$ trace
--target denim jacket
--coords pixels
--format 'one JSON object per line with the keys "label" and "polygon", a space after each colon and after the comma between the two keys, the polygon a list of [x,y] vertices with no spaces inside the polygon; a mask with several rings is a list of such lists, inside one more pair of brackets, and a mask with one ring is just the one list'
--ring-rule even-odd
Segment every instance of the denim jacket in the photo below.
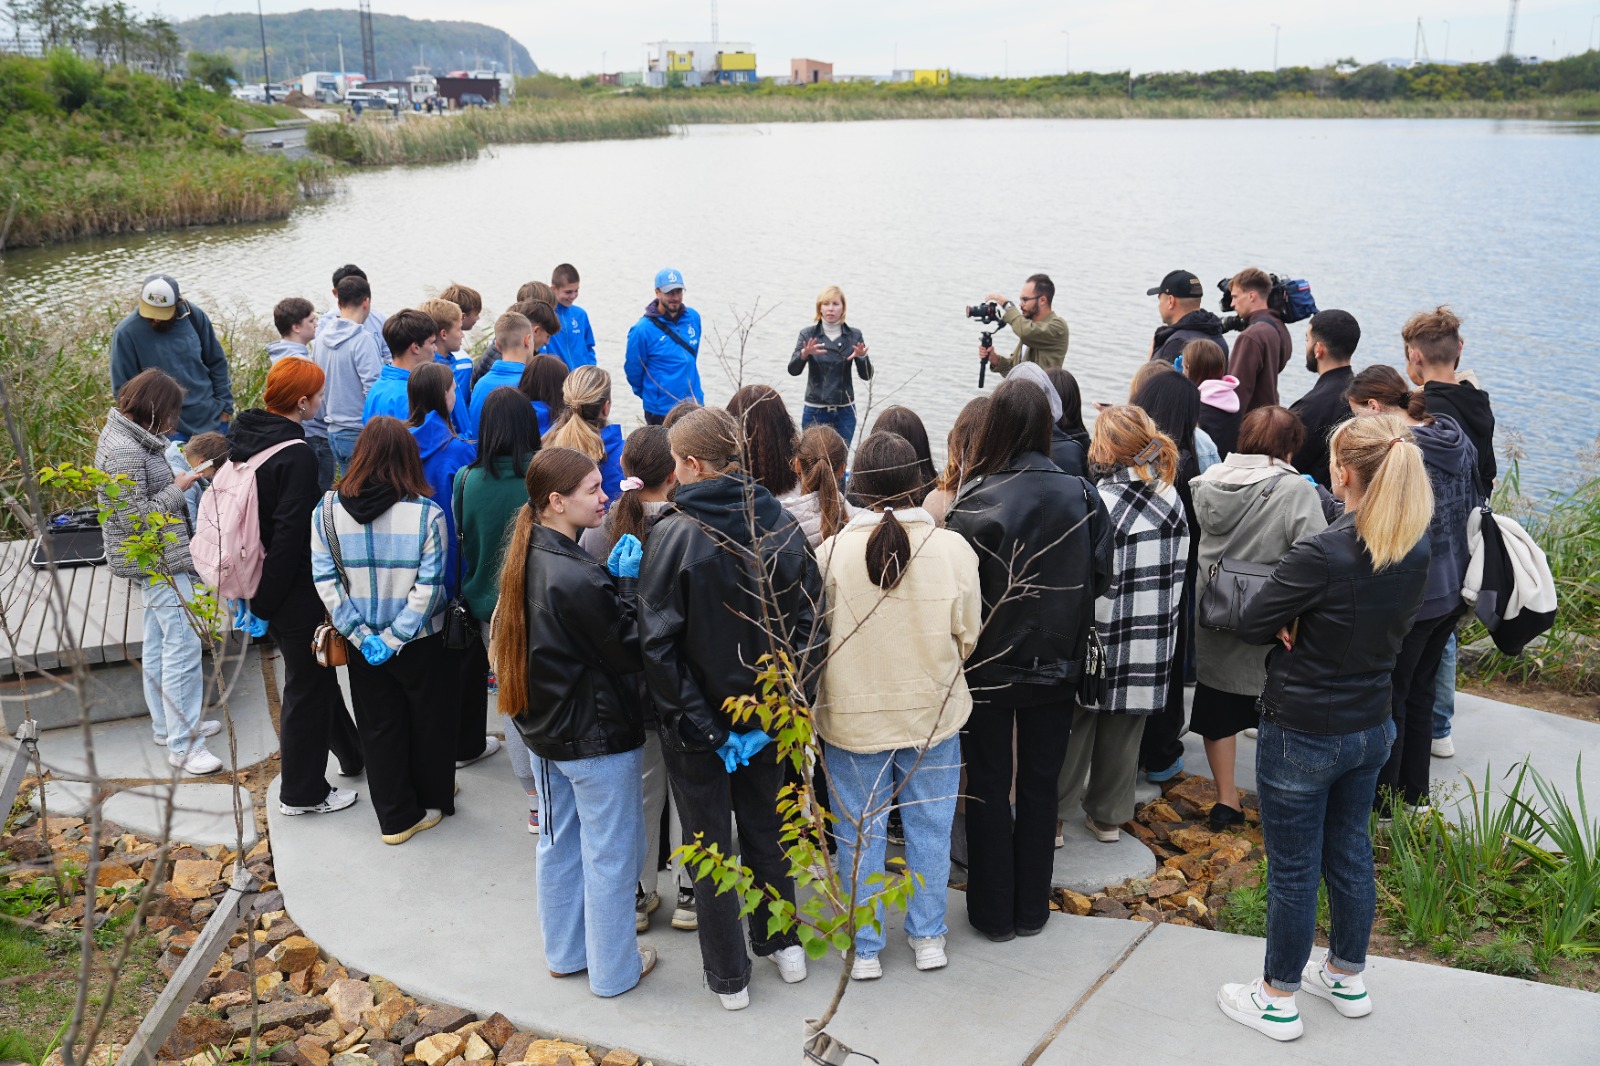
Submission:
{"label": "denim jacket", "polygon": [[[851,360],[849,356],[855,346],[864,343],[862,333],[841,322],[840,336],[832,341],[825,335],[821,322],[800,331],[788,368],[789,375],[796,376],[808,371],[805,404],[816,407],[836,408],[854,405],[854,396],[851,369],[853,364],[863,381],[871,379],[874,373],[868,356]],[[825,350],[807,359],[801,351],[811,339],[816,339]]]}

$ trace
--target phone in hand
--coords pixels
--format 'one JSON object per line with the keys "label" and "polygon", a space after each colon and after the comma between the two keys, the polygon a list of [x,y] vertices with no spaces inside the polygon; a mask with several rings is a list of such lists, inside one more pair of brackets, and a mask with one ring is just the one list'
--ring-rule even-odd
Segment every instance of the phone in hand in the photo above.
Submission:
{"label": "phone in hand", "polygon": [[191,467],[189,472],[193,474],[200,474],[212,468],[215,463],[215,459],[208,459],[202,463]]}

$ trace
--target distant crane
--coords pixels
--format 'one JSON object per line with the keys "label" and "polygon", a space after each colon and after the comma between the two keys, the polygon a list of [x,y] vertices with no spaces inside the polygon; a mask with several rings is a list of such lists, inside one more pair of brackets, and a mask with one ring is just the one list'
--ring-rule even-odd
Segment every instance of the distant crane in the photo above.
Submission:
{"label": "distant crane", "polygon": [[1420,16],[1417,20],[1414,44],[1413,66],[1417,64],[1419,59],[1431,62],[1423,26],[1423,21]]}
{"label": "distant crane", "polygon": [[363,73],[368,80],[377,80],[377,73],[371,7],[370,0],[359,0],[359,13],[363,60]]}
{"label": "distant crane", "polygon": [[1503,55],[1513,55],[1513,51],[1519,0],[1510,0],[1508,19]]}

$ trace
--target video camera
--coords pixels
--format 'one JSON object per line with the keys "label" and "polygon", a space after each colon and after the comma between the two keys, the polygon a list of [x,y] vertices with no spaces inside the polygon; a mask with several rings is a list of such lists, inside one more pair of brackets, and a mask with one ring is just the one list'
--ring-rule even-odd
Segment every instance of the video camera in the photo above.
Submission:
{"label": "video camera", "polygon": [[[985,325],[999,323],[1002,319],[998,303],[990,301],[976,305],[967,306],[966,317],[976,320]],[[981,348],[993,348],[993,331],[985,330],[980,334]],[[986,359],[980,354],[980,371],[978,381],[978,388],[983,389],[988,364]]]}
{"label": "video camera", "polygon": [[[1308,282],[1302,279],[1293,279],[1270,274],[1272,286],[1268,293],[1267,304],[1268,309],[1275,312],[1285,324],[1301,321],[1319,313]],[[1220,310],[1225,313],[1233,312],[1230,275],[1216,283],[1221,293]],[[1244,319],[1236,314],[1229,314],[1222,322],[1221,327],[1224,332],[1243,330],[1246,326]]]}

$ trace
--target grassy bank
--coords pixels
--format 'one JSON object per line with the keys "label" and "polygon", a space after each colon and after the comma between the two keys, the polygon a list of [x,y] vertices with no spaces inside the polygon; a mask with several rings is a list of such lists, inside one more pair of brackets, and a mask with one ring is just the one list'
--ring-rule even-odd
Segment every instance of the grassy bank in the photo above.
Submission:
{"label": "grassy bank", "polygon": [[[0,406],[0,417],[9,417],[20,431],[33,467],[58,463],[92,464],[98,436],[113,403],[108,356],[113,329],[131,308],[106,301],[80,315],[41,315],[32,311],[13,312],[0,336],[0,384],[9,403]],[[229,357],[236,409],[258,406],[268,364],[264,346],[275,337],[268,323],[225,308],[205,307]],[[9,444],[9,434],[0,426],[7,442],[0,456],[0,497],[18,493],[23,460]],[[58,488],[44,486],[46,512],[86,502],[64,496]],[[0,510],[0,540],[21,536],[21,528],[9,510]]]}
{"label": "grassy bank", "polygon": [[448,117],[412,117],[399,123],[366,121],[316,124],[307,131],[307,146],[338,161],[359,165],[385,165],[446,162],[476,157],[483,148],[501,144],[630,139],[663,136],[670,132],[670,121],[645,102],[612,98],[566,100],[549,105],[515,106],[491,110],[474,110]]}
{"label": "grassy bank", "polygon": [[328,190],[332,169],[322,160],[293,161],[247,152],[233,130],[270,126],[278,119],[302,116],[288,108],[245,104],[190,83],[179,85],[117,67],[107,70],[60,50],[45,59],[0,55],[0,247],[34,246],[73,238],[203,224],[257,221],[286,217],[305,195]]}

